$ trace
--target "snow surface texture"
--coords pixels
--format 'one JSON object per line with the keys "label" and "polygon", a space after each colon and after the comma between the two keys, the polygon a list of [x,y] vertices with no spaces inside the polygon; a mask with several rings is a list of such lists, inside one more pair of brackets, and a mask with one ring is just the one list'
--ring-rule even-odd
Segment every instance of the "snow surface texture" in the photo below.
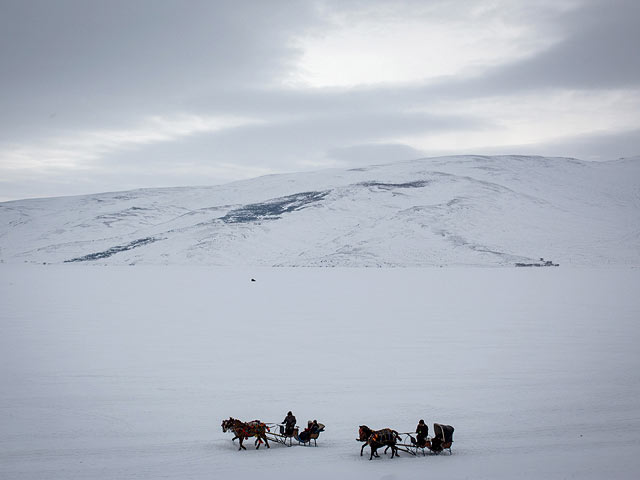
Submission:
{"label": "snow surface texture", "polygon": [[582,162],[574,159],[513,156],[488,157],[464,156],[427,159],[355,169],[268,176],[221,186],[139,190],[74,197],[15,201],[0,203],[0,262],[62,263],[66,262],[117,265],[140,264],[187,264],[233,266],[421,266],[464,265],[505,266],[536,261],[543,257],[566,266],[640,265],[640,158],[600,163]]}
{"label": "snow surface texture", "polygon": [[[167,267],[157,266],[90,268],[70,264],[49,266],[1,265],[0,275],[0,479],[234,479],[351,478],[356,479],[473,478],[500,479],[526,478],[635,479],[640,468],[640,324],[639,269],[586,268],[506,269],[471,268],[423,269],[331,269]],[[453,455],[369,459],[359,456],[358,424],[412,431],[420,418],[455,426]],[[281,446],[240,452],[219,424],[228,416],[278,423],[292,409],[300,424],[314,418],[327,425],[317,447]]]}

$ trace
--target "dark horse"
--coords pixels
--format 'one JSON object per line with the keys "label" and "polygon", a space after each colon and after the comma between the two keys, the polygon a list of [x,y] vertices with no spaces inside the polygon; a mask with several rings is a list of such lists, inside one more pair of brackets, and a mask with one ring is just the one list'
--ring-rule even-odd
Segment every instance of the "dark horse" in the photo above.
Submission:
{"label": "dark horse", "polygon": [[266,435],[268,428],[265,424],[257,420],[246,423],[231,417],[227,420],[223,420],[221,427],[224,433],[231,429],[236,436],[231,440],[239,439],[239,450],[246,449],[243,445],[243,441],[248,439],[250,437],[256,437],[255,444],[257,450],[263,441],[266,445],[267,448],[270,448]]}
{"label": "dark horse", "polygon": [[361,456],[363,455],[363,451],[366,445],[369,445],[371,449],[370,461],[374,456],[379,457],[377,453],[377,449],[383,446],[391,447],[392,453],[391,458],[398,456],[398,450],[396,446],[396,442],[400,437],[397,431],[387,428],[376,431],[374,431],[365,425],[361,425],[359,428],[359,441],[366,442],[362,445],[361,452]]}

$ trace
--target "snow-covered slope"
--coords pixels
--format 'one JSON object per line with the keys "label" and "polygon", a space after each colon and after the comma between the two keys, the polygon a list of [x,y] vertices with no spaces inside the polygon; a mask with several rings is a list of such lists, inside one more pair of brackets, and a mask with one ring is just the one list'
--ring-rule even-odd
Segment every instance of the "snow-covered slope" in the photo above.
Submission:
{"label": "snow-covered slope", "polygon": [[512,156],[489,157],[460,156],[425,159],[356,169],[268,176],[221,186],[150,189],[72,197],[14,201],[0,204],[0,260],[4,262],[127,264],[179,264],[297,266],[429,266],[452,265],[512,265],[545,257],[563,265],[640,265],[640,158],[600,163],[582,162],[574,159]]}

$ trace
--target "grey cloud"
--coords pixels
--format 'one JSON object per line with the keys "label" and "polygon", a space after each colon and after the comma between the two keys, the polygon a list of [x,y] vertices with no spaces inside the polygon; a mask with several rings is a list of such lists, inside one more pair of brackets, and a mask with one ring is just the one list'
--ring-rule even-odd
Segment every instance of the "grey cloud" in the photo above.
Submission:
{"label": "grey cloud", "polygon": [[[502,94],[515,90],[548,87],[603,87],[638,84],[640,58],[633,50],[640,41],[640,31],[635,26],[640,7],[635,1],[595,2],[555,19],[544,18],[545,25],[554,23],[567,37],[565,41],[530,59],[487,71],[483,78],[450,78],[435,86],[393,86],[354,89],[292,90],[274,88],[273,81],[301,54],[291,47],[291,37],[324,25],[312,3],[283,1],[271,2],[192,1],[187,3],[175,1],[151,2],[65,0],[61,1],[5,2],[0,20],[1,100],[4,112],[0,119],[0,134],[14,141],[34,135],[54,135],[67,129],[106,128],[125,125],[143,116],[168,115],[188,111],[240,114],[244,112],[270,113],[336,112],[390,109],[394,111],[416,106],[427,107],[437,98]],[[532,25],[549,14],[548,9],[535,9],[520,6],[520,16],[529,15]],[[429,5],[441,16],[450,10],[444,1]],[[421,2],[400,2],[405,12],[420,8]],[[349,9],[364,8],[369,2],[349,2]],[[327,9],[340,9],[340,4],[322,2]],[[539,35],[547,33],[542,26]]]}
{"label": "grey cloud", "polygon": [[362,144],[330,149],[326,154],[328,158],[339,160],[349,165],[366,165],[384,163],[416,159],[424,156],[424,152],[407,145],[396,143],[390,143],[386,144]]}
{"label": "grey cloud", "polygon": [[[249,167],[267,164],[280,171],[292,171],[291,165],[283,159],[304,158],[306,153],[303,146],[287,149],[285,144],[266,150],[255,149],[255,156],[248,155],[240,162],[230,159],[223,150],[218,149],[214,139],[203,137],[191,142],[176,142],[154,145],[105,158],[82,178],[71,176],[64,170],[50,169],[40,174],[29,174],[25,186],[12,179],[0,179],[0,201],[21,198],[54,195],[62,190],[68,195],[83,194],[148,187],[214,184],[229,180],[204,171],[202,166],[215,166],[217,162],[229,161]],[[364,144],[331,149],[326,152],[326,156],[354,166],[366,164],[385,163],[423,157],[456,154],[524,154],[573,157],[588,160],[612,160],[616,158],[637,156],[640,151],[640,129],[625,132],[568,137],[544,144],[501,147],[484,147],[471,151],[445,150],[422,152],[401,144],[368,145]],[[283,157],[278,164],[277,157]],[[610,152],[617,152],[614,157]]]}
{"label": "grey cloud", "polygon": [[[452,77],[431,85],[393,85],[350,88],[312,89],[277,87],[278,82],[302,54],[292,47],[292,38],[310,31],[321,32],[325,25],[322,13],[362,9],[366,16],[372,2],[363,0],[303,2],[291,0],[260,1],[96,0],[3,0],[0,9],[0,146],[44,146],[57,137],[69,138],[87,132],[135,128],[143,118],[155,115],[168,118],[182,114],[246,116],[265,123],[112,151],[83,166],[86,177],[77,178],[78,172],[51,171],[17,177],[0,185],[5,196],[28,177],[31,184],[24,195],[49,192],[46,185],[61,192],[82,193],[98,190],[197,183],[219,183],[215,175],[201,174],[199,169],[225,162],[242,167],[266,166],[275,171],[299,170],[306,160],[354,164],[383,162],[424,156],[409,145],[394,143],[399,137],[436,131],[475,131],[492,128],[491,121],[462,116],[428,115],[433,104],[442,100],[460,101],[488,96],[518,99],[518,93],[554,89],[608,89],[640,86],[640,57],[634,50],[640,42],[640,2],[620,0],[609,2],[590,1],[559,16],[554,3],[510,2],[510,13],[527,19],[540,36],[562,32],[564,40],[528,59],[492,68],[473,78]],[[571,138],[506,152],[578,156],[634,155],[640,150],[633,131],[608,136]],[[382,4],[382,11],[403,16],[424,8],[432,18],[456,19],[459,9],[470,9],[479,2],[437,2],[407,1]],[[425,152],[430,155],[442,153],[502,153],[489,147],[472,152]]]}
{"label": "grey cloud", "polygon": [[[640,152],[640,129],[636,129],[620,132],[614,132],[574,136],[556,140],[552,142],[544,143],[538,146],[538,150],[546,154],[551,154],[548,152],[560,152],[556,154],[588,160],[600,161],[613,160],[623,157],[630,157],[637,156]],[[611,154],[615,151],[615,155]]]}
{"label": "grey cloud", "polygon": [[484,154],[488,155],[511,154],[554,156],[574,158],[590,161],[606,161],[637,156],[640,151],[640,128],[621,132],[611,132],[584,134],[559,138],[552,141],[542,142],[536,144],[500,146],[488,146],[477,148],[472,151],[448,150],[430,151],[426,153],[430,156],[461,154]]}
{"label": "grey cloud", "polygon": [[267,2],[199,1],[98,1],[94,0],[20,1],[3,2],[0,18],[0,80],[1,84],[0,99],[3,106],[2,127],[40,124],[43,129],[79,125],[83,122],[107,125],[132,115],[155,114],[180,109],[186,98],[216,89],[233,89],[270,84],[299,53],[290,47],[289,37],[317,22],[308,3],[281,0]]}
{"label": "grey cloud", "polygon": [[266,168],[275,172],[290,172],[335,165],[336,161],[345,166],[398,161],[422,157],[423,153],[408,146],[399,144],[372,145],[385,135],[440,131],[453,127],[465,129],[485,128],[473,118],[431,115],[414,113],[363,112],[350,114],[326,115],[240,127],[222,131],[198,134],[171,141],[155,143],[119,151],[104,156],[91,164],[91,176],[98,179],[97,190],[114,190],[116,185],[125,185],[129,188],[148,186],[169,186],[214,184],[226,180],[215,169],[225,164],[233,164],[239,171]]}
{"label": "grey cloud", "polygon": [[[120,183],[110,183],[104,176],[94,175],[85,176],[74,174],[70,175],[68,171],[61,169],[48,169],[44,171],[33,172],[19,171],[4,172],[0,177],[0,202],[23,198],[46,197],[59,196],[62,191],[66,195],[90,194],[108,190],[122,190],[127,189],[126,184]],[[118,179],[121,183],[124,178],[121,174]],[[123,185],[116,188],[115,185]]]}
{"label": "grey cloud", "polygon": [[633,87],[640,87],[640,57],[637,53],[637,47],[640,43],[640,30],[637,23],[640,18],[640,3],[635,0],[615,0],[608,2],[590,1],[582,8],[568,12],[556,19],[557,28],[565,36],[564,40],[529,58],[491,69],[479,78],[465,79],[450,79],[435,88],[425,90],[431,93],[462,96],[493,95],[525,90],[554,88],[571,89],[603,89]]}
{"label": "grey cloud", "polygon": [[[441,131],[450,128],[468,129],[485,128],[485,124],[480,124],[475,118],[408,113],[380,112],[374,113],[363,113],[310,116],[303,118],[235,128],[223,131],[195,135],[175,141],[158,144],[106,157],[103,163],[113,165],[144,164],[152,165],[171,164],[207,165],[219,162],[231,162],[238,165],[251,166],[268,165],[272,168],[284,170],[299,169],[308,159],[316,160],[332,156],[341,148],[375,141],[390,135],[419,133],[433,131]],[[341,160],[346,160],[346,151],[342,150]]]}

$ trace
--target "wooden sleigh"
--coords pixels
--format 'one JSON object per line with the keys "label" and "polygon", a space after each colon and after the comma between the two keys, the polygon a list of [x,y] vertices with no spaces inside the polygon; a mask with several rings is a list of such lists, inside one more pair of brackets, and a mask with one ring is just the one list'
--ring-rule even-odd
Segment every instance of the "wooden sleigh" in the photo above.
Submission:
{"label": "wooden sleigh", "polygon": [[410,433],[405,433],[410,441],[410,443],[398,443],[396,446],[397,449],[415,456],[421,451],[424,456],[428,450],[430,454],[439,454],[448,449],[450,455],[452,454],[451,449],[453,442],[453,437],[454,427],[442,424],[434,423],[434,437],[427,437],[425,443],[422,445],[418,445],[415,438]]}
{"label": "wooden sleigh", "polygon": [[318,423],[319,431],[315,433],[311,433],[307,441],[300,440],[299,435],[299,427],[296,426],[290,434],[287,433],[283,424],[276,424],[280,427],[277,433],[274,431],[267,433],[267,437],[271,440],[289,447],[293,445],[293,440],[298,441],[298,445],[306,445],[310,446],[312,441],[313,441],[314,446],[317,446],[317,440],[321,432],[323,432],[325,428],[325,424]]}

